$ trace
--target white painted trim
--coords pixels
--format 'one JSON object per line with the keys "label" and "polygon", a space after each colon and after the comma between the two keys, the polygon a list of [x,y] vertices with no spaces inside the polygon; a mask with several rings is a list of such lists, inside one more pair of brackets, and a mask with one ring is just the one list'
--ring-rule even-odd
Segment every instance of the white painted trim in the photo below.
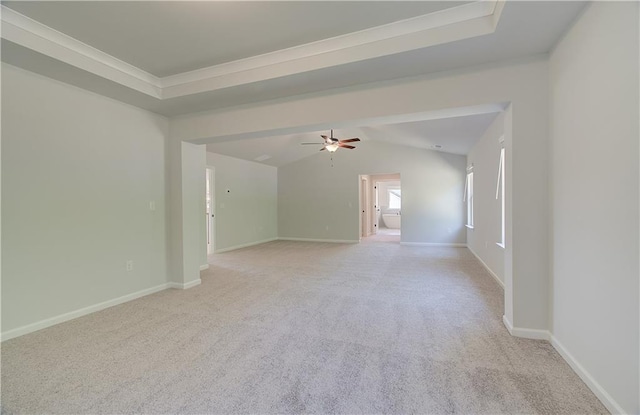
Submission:
{"label": "white painted trim", "polygon": [[19,13],[1,4],[2,37],[12,42],[84,70],[156,98],[161,98],[161,79],[80,41]]}
{"label": "white painted trim", "polygon": [[400,245],[409,246],[432,247],[454,247],[458,248],[467,247],[467,243],[439,243],[417,242],[402,242],[401,240]]}
{"label": "white painted trim", "polygon": [[209,264],[204,264],[206,265],[201,265],[200,267],[200,271],[204,271],[208,269],[209,269]]}
{"label": "white painted trim", "polygon": [[489,273],[503,289],[504,291],[504,284],[496,274],[491,269],[480,257],[468,244],[467,247],[469,250],[484,267]]}
{"label": "white painted trim", "polygon": [[2,5],[2,37],[22,46],[159,99],[166,99],[210,91],[384,56],[493,33],[496,29],[502,8],[500,0],[485,0],[473,2],[423,15],[272,52],[196,70],[160,78],[36,21]]}
{"label": "white painted trim", "polygon": [[200,285],[202,281],[199,277],[198,279],[193,280],[186,283],[170,282],[168,284],[168,288],[179,289],[185,290],[196,286]]}
{"label": "white painted trim", "polygon": [[603,404],[612,414],[626,414],[624,410],[613,398],[574,357],[562,344],[554,335],[550,335],[550,340],[551,344],[564,359],[574,371],[583,381]]}
{"label": "white painted trim", "polygon": [[170,87],[241,72],[292,61],[298,61],[302,59],[368,44],[466,21],[493,15],[497,1],[496,0],[476,2],[446,9],[435,12],[406,19],[341,35],[242,59],[165,77],[162,80],[162,87]]}
{"label": "white painted trim", "polygon": [[329,243],[339,243],[352,244],[356,244],[360,242],[359,240],[349,240],[327,239],[304,238],[284,237],[280,237],[279,240],[290,241],[310,242]]}
{"label": "white painted trim", "polygon": [[549,341],[551,336],[550,332],[547,330],[522,328],[514,327],[508,319],[506,315],[503,315],[503,322],[509,332],[512,336],[517,337],[536,340],[545,340]]}
{"label": "white painted trim", "polygon": [[575,358],[553,334],[546,330],[529,329],[515,328],[505,315],[503,315],[503,322],[510,334],[517,337],[539,340],[548,340],[560,355],[583,381],[603,404],[612,414],[627,414],[624,410],[613,398]]}
{"label": "white painted trim", "polygon": [[503,323],[507,329],[510,334],[513,335],[512,333],[513,331],[513,326],[511,323],[508,319],[506,315],[503,315]]}
{"label": "white painted trim", "polygon": [[498,9],[496,0],[487,0],[470,3],[399,21],[301,45],[243,59],[162,78],[163,98],[170,98],[252,82],[378,57],[493,33],[496,27],[498,18],[494,14]]}
{"label": "white painted trim", "polygon": [[160,285],[139,291],[116,298],[66,313],[8,331],[1,334],[1,342],[27,334],[58,324],[87,315],[99,311],[155,293],[169,288],[170,284],[166,283]]}
{"label": "white painted trim", "polygon": [[214,250],[213,254],[223,253],[225,252],[232,251],[238,249],[249,247],[278,240],[278,238],[270,238],[262,240],[238,245],[236,245],[231,247],[220,249],[218,249]]}
{"label": "white painted trim", "polygon": [[533,329],[529,329],[521,328],[514,327],[511,333],[513,336],[523,338],[537,340],[544,340],[549,341],[550,337],[550,334],[548,330]]}

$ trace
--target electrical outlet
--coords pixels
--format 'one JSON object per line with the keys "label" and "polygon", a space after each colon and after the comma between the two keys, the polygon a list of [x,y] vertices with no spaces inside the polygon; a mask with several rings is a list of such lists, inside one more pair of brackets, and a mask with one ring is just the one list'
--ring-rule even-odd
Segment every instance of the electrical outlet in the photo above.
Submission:
{"label": "electrical outlet", "polygon": [[133,271],[134,267],[134,265],[133,260],[130,260],[126,261],[126,271],[129,272]]}
{"label": "electrical outlet", "polygon": [[149,204],[149,210],[151,211],[155,211],[156,209],[156,205],[155,201],[150,201]]}

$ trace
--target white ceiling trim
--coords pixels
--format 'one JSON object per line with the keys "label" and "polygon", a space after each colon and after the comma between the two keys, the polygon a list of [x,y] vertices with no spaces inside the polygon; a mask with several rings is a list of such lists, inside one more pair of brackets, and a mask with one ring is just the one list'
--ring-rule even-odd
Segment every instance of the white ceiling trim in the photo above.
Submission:
{"label": "white ceiling trim", "polygon": [[161,98],[161,84],[160,79],[142,70],[60,32],[2,5],[1,9],[2,23],[2,38],[48,56],[133,89],[156,98]]}
{"label": "white ceiling trim", "polygon": [[162,78],[163,98],[171,98],[251,83],[364,60],[394,54],[493,33],[496,26],[493,12],[497,9],[495,1],[483,1],[465,5],[418,17],[317,42],[199,70]]}
{"label": "white ceiling trim", "polygon": [[160,78],[127,63],[10,9],[2,5],[2,37],[10,41],[158,99],[167,99],[221,89],[369,59],[427,47],[491,33],[495,31],[504,3],[498,0],[482,0],[420,16],[265,54],[166,77]]}
{"label": "white ceiling trim", "polygon": [[170,87],[188,83],[268,66],[341,50],[346,50],[360,46],[411,34],[487,16],[493,15],[497,1],[493,0],[486,0],[467,4],[370,28],[318,41],[292,47],[272,52],[175,75],[163,77],[163,87]]}

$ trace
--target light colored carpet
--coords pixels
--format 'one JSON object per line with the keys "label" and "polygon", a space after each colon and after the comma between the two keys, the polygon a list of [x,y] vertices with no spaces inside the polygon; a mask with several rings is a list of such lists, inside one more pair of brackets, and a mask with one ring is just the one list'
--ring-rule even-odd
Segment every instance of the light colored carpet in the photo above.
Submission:
{"label": "light colored carpet", "polygon": [[512,338],[502,324],[503,294],[500,288],[466,249],[405,247],[395,243],[366,242],[350,245],[278,241],[215,256],[211,270],[203,274],[203,285],[186,291],[168,290],[6,342],[2,346],[2,404],[4,413],[352,413],[495,414],[502,413],[586,414],[607,413],[602,405],[547,342]]}

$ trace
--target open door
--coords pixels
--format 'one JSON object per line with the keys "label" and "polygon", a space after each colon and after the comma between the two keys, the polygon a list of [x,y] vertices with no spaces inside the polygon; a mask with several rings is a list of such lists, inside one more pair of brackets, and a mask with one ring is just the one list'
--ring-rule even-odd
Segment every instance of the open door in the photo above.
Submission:
{"label": "open door", "polygon": [[361,217],[360,222],[361,233],[361,237],[366,237],[371,234],[370,227],[370,221],[369,219],[370,215],[369,208],[370,210],[369,193],[369,182],[368,178],[364,176],[360,176],[360,213]]}

